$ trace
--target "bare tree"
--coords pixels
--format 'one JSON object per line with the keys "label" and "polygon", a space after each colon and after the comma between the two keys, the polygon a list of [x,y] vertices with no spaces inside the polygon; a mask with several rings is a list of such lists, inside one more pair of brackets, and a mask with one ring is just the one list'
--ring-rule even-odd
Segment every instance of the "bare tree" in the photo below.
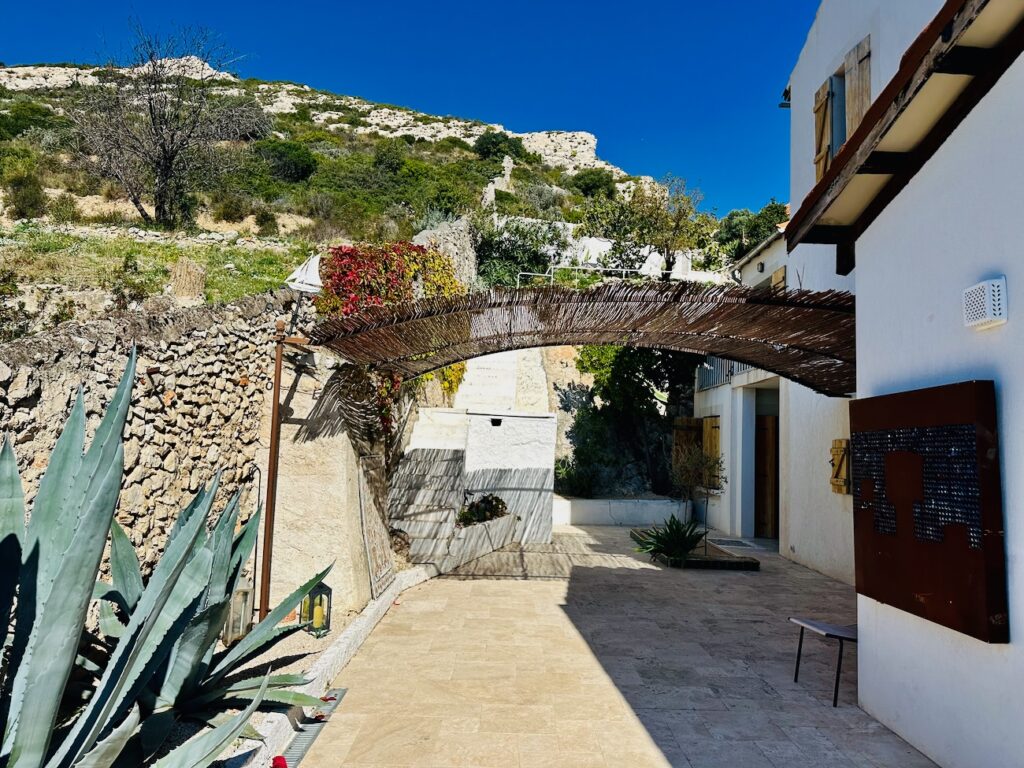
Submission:
{"label": "bare tree", "polygon": [[[228,63],[223,50],[206,31],[188,29],[163,39],[136,27],[134,45],[124,61],[107,64],[101,85],[86,89],[69,112],[79,158],[99,174],[117,180],[144,220],[172,227],[190,219],[192,191],[209,181],[216,172],[214,149],[218,142],[263,136],[269,132],[269,120],[254,98],[226,95],[215,84],[224,75],[218,70]],[[152,199],[154,213],[151,217],[142,201]]]}

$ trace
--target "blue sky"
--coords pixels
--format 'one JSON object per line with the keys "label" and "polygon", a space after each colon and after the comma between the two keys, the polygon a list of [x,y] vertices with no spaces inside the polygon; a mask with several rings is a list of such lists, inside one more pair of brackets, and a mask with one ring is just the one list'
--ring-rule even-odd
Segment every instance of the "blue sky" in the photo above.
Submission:
{"label": "blue sky", "polygon": [[817,0],[691,0],[632,2],[535,0],[498,3],[407,0],[262,1],[178,0],[165,4],[129,0],[22,2],[4,2],[0,39],[0,60],[9,64],[60,61],[103,61],[124,48],[133,18],[158,31],[178,25],[202,25],[218,33],[227,46],[244,56],[235,68],[241,76],[286,80],[426,111],[497,122],[514,131],[558,129],[591,131],[598,136],[600,156],[632,173],[681,176],[704,193],[704,207],[722,214],[735,207],[758,208],[773,196],[783,201],[788,193],[788,113],[777,106],[817,5]]}

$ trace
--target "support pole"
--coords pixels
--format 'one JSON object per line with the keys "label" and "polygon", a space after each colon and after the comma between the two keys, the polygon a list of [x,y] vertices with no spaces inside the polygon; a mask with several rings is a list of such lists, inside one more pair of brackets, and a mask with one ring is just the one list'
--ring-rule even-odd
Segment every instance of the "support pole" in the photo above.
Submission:
{"label": "support pole", "polygon": [[279,318],[276,322],[275,345],[275,360],[272,393],[272,407],[267,480],[266,499],[264,514],[264,532],[260,583],[259,620],[265,619],[270,610],[270,588],[272,557],[273,535],[280,448],[280,399],[283,353],[285,338],[285,322]]}

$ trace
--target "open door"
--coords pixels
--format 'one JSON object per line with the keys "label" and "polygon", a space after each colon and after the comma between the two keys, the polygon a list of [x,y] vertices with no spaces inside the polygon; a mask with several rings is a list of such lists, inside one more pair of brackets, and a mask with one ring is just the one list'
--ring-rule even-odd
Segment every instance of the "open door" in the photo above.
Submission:
{"label": "open door", "polygon": [[761,538],[779,538],[779,490],[778,435],[778,417],[773,415],[756,416],[755,455],[755,536]]}

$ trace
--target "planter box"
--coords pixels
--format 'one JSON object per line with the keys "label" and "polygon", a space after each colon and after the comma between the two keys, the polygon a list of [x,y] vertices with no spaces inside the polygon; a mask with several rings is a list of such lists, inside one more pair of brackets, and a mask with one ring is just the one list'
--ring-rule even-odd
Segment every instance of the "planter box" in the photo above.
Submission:
{"label": "planter box", "polygon": [[669,567],[678,568],[708,570],[759,571],[761,562],[752,557],[734,555],[712,544],[708,544],[707,555],[703,550],[703,543],[686,558],[682,560],[672,560],[662,555],[654,556],[658,562]]}
{"label": "planter box", "polygon": [[518,519],[513,513],[487,522],[455,529],[449,544],[447,554],[442,561],[440,567],[441,572],[446,573],[468,562],[501,548],[512,542]]}

